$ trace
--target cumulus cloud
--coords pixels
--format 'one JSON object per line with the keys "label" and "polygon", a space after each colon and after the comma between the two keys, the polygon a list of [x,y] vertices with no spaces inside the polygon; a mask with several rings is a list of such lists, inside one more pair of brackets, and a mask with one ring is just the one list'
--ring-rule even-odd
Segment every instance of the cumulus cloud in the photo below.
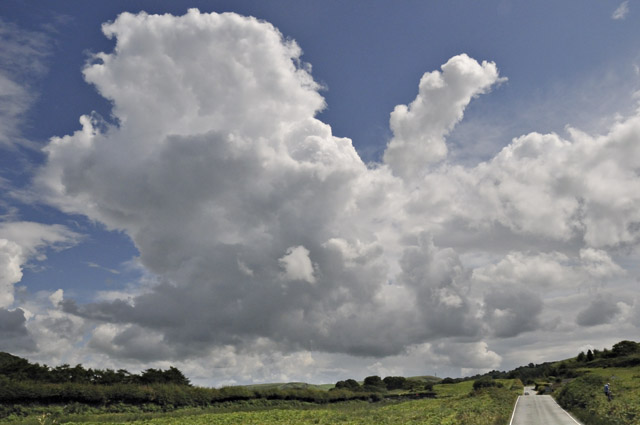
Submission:
{"label": "cumulus cloud", "polygon": [[461,365],[470,370],[487,370],[497,368],[500,364],[501,360],[501,356],[489,349],[486,342],[481,341],[473,343],[465,343],[445,342],[437,344],[433,347],[433,351],[437,354],[445,355],[449,358],[452,365],[460,366]]}
{"label": "cumulus cloud", "polygon": [[464,110],[472,98],[488,91],[490,87],[505,78],[500,78],[495,63],[483,61],[482,64],[464,54],[452,58],[442,66],[442,72],[436,71],[425,73],[420,80],[418,96],[410,105],[398,105],[391,114],[390,126],[394,136],[389,143],[384,155],[384,161],[389,165],[395,174],[404,178],[421,177],[429,165],[441,161],[446,158],[448,152],[445,137],[462,118]]}
{"label": "cumulus cloud", "polygon": [[288,248],[286,254],[278,260],[284,271],[283,277],[288,280],[301,280],[310,283],[314,283],[315,281],[313,265],[309,257],[309,251],[302,246],[297,246]]}
{"label": "cumulus cloud", "polygon": [[23,275],[22,268],[29,260],[34,258],[40,260],[45,259],[44,248],[60,249],[70,246],[80,240],[81,236],[65,227],[60,225],[47,225],[31,222],[0,222],[0,308],[10,307],[14,301],[14,285],[21,281]]}
{"label": "cumulus cloud", "polygon": [[549,291],[554,289],[575,287],[584,284],[605,281],[625,274],[624,269],[614,261],[606,251],[590,248],[580,249],[578,255],[569,255],[557,251],[537,253],[526,253],[518,251],[508,253],[505,257],[494,263],[473,269],[473,280],[484,285],[496,285],[500,287],[518,284],[531,289]]}
{"label": "cumulus cloud", "polygon": [[21,268],[23,261],[22,249],[14,242],[4,239],[0,239],[0,306],[7,307],[13,304],[14,297],[13,294],[13,285],[22,279],[22,272]]}
{"label": "cumulus cloud", "polygon": [[446,166],[426,176],[420,196],[416,195],[413,208],[418,211],[431,211],[431,220],[459,225],[442,228],[457,236],[461,228],[466,232],[458,238],[474,238],[472,242],[478,243],[477,235],[495,235],[504,227],[509,233],[503,237],[512,239],[509,243],[517,242],[518,237],[527,239],[528,243],[542,244],[546,240],[567,245],[576,241],[594,249],[637,244],[640,239],[639,216],[640,196],[636,189],[638,184],[639,146],[633,141],[640,130],[640,116],[633,116],[619,122],[605,135],[593,137],[574,129],[568,129],[570,138],[566,139],[556,134],[544,134],[532,133],[516,138],[492,159],[475,167]]}
{"label": "cumulus cloud", "polygon": [[61,311],[61,304],[63,300],[63,290],[57,290],[52,293],[46,292],[40,292],[30,299],[22,304],[22,308],[28,312],[25,325],[30,336],[37,345],[37,351],[28,353],[30,358],[35,358],[47,364],[82,362],[84,349],[78,350],[82,345],[91,324],[85,322],[82,318]]}
{"label": "cumulus cloud", "polygon": [[15,295],[15,285],[23,279],[23,268],[32,261],[44,261],[48,249],[60,250],[71,246],[81,241],[82,236],[61,225],[47,225],[30,222],[1,222],[0,227],[0,351],[34,354],[36,351],[46,359],[48,354],[53,354],[49,359],[55,359],[62,352],[66,351],[82,337],[82,322],[80,318],[63,313],[57,309],[57,305],[63,301],[63,290],[58,290],[45,296],[43,300],[23,300],[17,301]]}
{"label": "cumulus cloud", "polygon": [[[200,356],[204,353],[229,352],[228,358],[251,358],[253,350],[277,350],[304,363],[310,352],[345,353],[356,356],[399,356],[426,342],[456,337],[467,341],[452,343],[455,354],[442,345],[436,355],[450,355],[451,365],[478,369],[498,367],[501,357],[486,342],[518,337],[542,327],[548,294],[555,290],[574,291],[584,282],[608,282],[626,274],[614,254],[640,241],[639,145],[640,115],[619,120],[605,135],[591,136],[570,128],[567,135],[530,133],[514,139],[492,159],[469,168],[449,161],[446,137],[463,116],[467,104],[502,81],[495,64],[460,55],[421,78],[417,99],[392,111],[390,124],[393,134],[381,164],[364,164],[349,139],[334,137],[329,126],[314,117],[326,106],[299,46],[267,22],[231,14],[204,14],[194,9],[182,16],[125,13],[102,27],[105,35],[116,40],[114,52],[97,54],[84,70],[85,79],[113,103],[114,125],[106,124],[93,115],[82,116],[80,131],[51,139],[45,150],[48,158],[33,182],[44,200],[68,213],[82,214],[129,235],[140,252],[140,263],[157,282],[125,300],[112,298],[85,305],[57,294],[50,299],[62,308],[57,314],[98,324],[90,335],[89,349],[118,358],[156,361]],[[584,324],[604,321],[588,311],[578,321]],[[486,254],[479,264],[465,260]]]}

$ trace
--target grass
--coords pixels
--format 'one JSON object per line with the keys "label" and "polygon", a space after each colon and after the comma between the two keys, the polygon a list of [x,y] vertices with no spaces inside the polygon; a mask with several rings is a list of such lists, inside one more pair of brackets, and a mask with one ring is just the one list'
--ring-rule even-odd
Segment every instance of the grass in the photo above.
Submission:
{"label": "grass", "polygon": [[[434,386],[434,391],[438,394],[438,398],[406,401],[386,401],[375,403],[359,401],[321,405],[307,403],[278,401],[274,403],[260,406],[247,403],[236,405],[241,411],[232,411],[233,405],[229,404],[226,410],[186,410],[163,414],[156,413],[131,415],[122,414],[100,415],[72,415],[57,418],[56,424],[107,424],[128,423],[140,425],[164,425],[174,424],[197,425],[210,424],[214,425],[255,424],[265,425],[280,424],[294,424],[298,425],[317,424],[343,424],[356,425],[375,424],[472,425],[507,425],[516,397],[522,390],[521,382],[512,380],[503,380],[504,388],[489,388],[478,391],[472,391],[473,382],[463,382],[455,384]],[[0,422],[23,425],[40,424],[36,418],[31,418],[26,421]],[[47,419],[43,424],[49,425],[54,423],[52,417]]]}

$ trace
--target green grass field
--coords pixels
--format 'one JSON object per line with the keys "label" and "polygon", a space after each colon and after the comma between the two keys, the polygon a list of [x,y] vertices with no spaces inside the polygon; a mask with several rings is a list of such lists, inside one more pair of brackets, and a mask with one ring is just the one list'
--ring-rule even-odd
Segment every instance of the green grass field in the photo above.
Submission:
{"label": "green grass field", "polygon": [[166,424],[205,425],[258,424],[262,425],[279,424],[359,424],[413,424],[436,425],[507,425],[516,397],[522,390],[521,382],[512,380],[502,380],[503,388],[489,388],[474,392],[471,381],[447,385],[434,385],[434,391],[438,394],[438,398],[395,402],[386,401],[373,403],[365,402],[352,402],[323,405],[316,405],[308,403],[279,403],[261,408],[254,406],[245,411],[223,411],[216,413],[175,412],[164,416],[160,414],[138,415],[104,415],[55,417],[32,418],[27,421],[1,422],[17,424],[111,424],[122,423],[160,425]]}

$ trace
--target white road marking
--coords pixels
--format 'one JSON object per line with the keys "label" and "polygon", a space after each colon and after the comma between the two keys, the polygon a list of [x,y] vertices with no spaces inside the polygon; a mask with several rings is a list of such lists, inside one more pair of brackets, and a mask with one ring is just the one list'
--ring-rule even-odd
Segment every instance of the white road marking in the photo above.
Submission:
{"label": "white road marking", "polygon": [[521,396],[518,396],[518,397],[515,403],[512,414],[511,419],[509,425],[512,425],[513,423],[518,402],[519,401]]}

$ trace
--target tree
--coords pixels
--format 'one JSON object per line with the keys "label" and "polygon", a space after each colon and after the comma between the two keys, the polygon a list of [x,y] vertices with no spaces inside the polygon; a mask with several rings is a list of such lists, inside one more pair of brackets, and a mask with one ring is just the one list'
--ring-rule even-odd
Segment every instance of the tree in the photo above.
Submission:
{"label": "tree", "polygon": [[586,356],[586,360],[589,361],[595,360],[594,359],[594,354],[590,348],[587,352]]}
{"label": "tree", "polygon": [[140,381],[145,384],[157,384],[155,383],[163,384],[190,385],[189,381],[180,370],[174,367],[171,367],[165,371],[158,369],[149,368],[142,373],[140,377]]}
{"label": "tree", "polygon": [[616,357],[625,356],[633,354],[640,352],[640,344],[632,341],[624,340],[619,342],[612,347],[612,354]]}
{"label": "tree", "polygon": [[335,384],[335,388],[338,389],[345,389],[353,391],[356,391],[360,389],[360,384],[356,381],[353,379],[346,379],[348,380],[343,380],[339,381]]}
{"label": "tree", "polygon": [[189,386],[191,385],[189,379],[185,377],[185,375],[178,369],[172,366],[168,370],[164,372],[164,375],[166,382],[177,385],[182,385]]}
{"label": "tree", "polygon": [[370,376],[365,378],[363,387],[367,391],[377,391],[386,390],[386,387],[384,383],[380,377],[373,375],[375,376]]}
{"label": "tree", "polygon": [[503,387],[503,384],[499,382],[488,377],[484,377],[474,381],[473,386],[473,390],[478,390],[482,388],[495,387]]}
{"label": "tree", "polygon": [[577,357],[577,361],[579,362],[583,362],[586,361],[586,356],[584,352],[582,350]]}
{"label": "tree", "polygon": [[388,376],[383,379],[383,382],[387,389],[388,390],[401,389],[405,386],[407,379],[403,377],[399,376]]}

